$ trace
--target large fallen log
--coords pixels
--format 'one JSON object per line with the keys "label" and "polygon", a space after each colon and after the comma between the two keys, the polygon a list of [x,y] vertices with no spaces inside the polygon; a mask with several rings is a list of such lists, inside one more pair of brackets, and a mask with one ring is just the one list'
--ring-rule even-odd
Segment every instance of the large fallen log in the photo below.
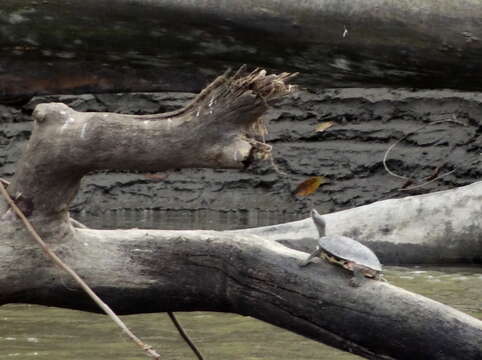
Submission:
{"label": "large fallen log", "polygon": [[426,88],[482,89],[482,45],[482,2],[474,0],[407,0],[391,1],[375,0],[347,1],[331,0],[287,1],[262,0],[200,1],[178,0],[85,0],[81,2],[33,2],[29,0],[3,0],[0,12],[0,93],[5,101],[41,93],[52,93],[132,91],[199,91],[209,79],[226,65],[236,67],[240,63],[301,72],[299,83],[309,87],[371,87],[380,86]]}
{"label": "large fallen log", "polygon": [[[120,314],[193,310],[231,312],[254,317],[332,346],[372,359],[437,359],[477,360],[482,354],[482,322],[442,304],[385,283],[368,280],[359,289],[349,286],[350,275],[339,268],[327,263],[314,264],[301,269],[297,262],[308,257],[306,253],[290,249],[276,242],[251,235],[204,231],[118,230],[101,230],[79,229],[75,231],[75,241],[58,237],[52,245],[57,253],[83,277],[105,302]],[[30,241],[27,234],[13,236],[2,228],[0,232],[1,244],[0,304],[15,302],[31,303],[90,311],[98,311],[93,303],[64,275],[47,261]]]}
{"label": "large fallen log", "polygon": [[[202,310],[232,312],[252,316],[369,359],[480,359],[482,352],[482,322],[450,307],[382,282],[367,279],[360,288],[349,286],[350,273],[324,262],[301,269],[298,264],[308,254],[287,247],[276,241],[246,232],[131,230],[98,230],[73,227],[69,217],[68,207],[78,188],[83,175],[102,168],[156,170],[174,167],[219,167],[242,168],[259,158],[269,156],[269,147],[255,138],[260,134],[258,119],[271,102],[292,90],[285,82],[290,75],[273,76],[257,71],[244,77],[227,75],[220,77],[185,108],[171,113],[143,116],[129,116],[120,114],[75,112],[64,104],[40,104],[34,112],[35,123],[33,132],[8,191],[51,248],[67,263],[119,314],[128,314],[144,312]],[[98,311],[90,300],[45,257],[4,201],[0,201],[0,304],[23,302],[91,311]]]}
{"label": "large fallen log", "polygon": [[[324,215],[327,222],[327,232],[356,238],[374,250],[383,262],[389,264],[419,264],[482,263],[482,181],[454,189],[398,199],[390,199],[359,207]],[[255,235],[280,242],[293,249],[310,252],[316,245],[316,229],[310,218],[283,224],[236,231]]]}

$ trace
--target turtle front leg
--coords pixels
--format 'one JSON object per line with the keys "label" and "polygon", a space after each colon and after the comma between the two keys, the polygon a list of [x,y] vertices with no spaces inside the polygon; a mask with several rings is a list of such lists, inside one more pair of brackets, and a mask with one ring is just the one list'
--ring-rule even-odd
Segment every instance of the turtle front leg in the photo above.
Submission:
{"label": "turtle front leg", "polygon": [[375,275],[374,279],[380,281],[389,283],[388,282],[384,277],[383,274],[379,273]]}
{"label": "turtle front leg", "polygon": [[313,258],[318,257],[321,255],[321,248],[318,246],[313,253],[309,255],[309,257],[305,260],[298,263],[299,266],[302,267],[303,267],[309,264]]}

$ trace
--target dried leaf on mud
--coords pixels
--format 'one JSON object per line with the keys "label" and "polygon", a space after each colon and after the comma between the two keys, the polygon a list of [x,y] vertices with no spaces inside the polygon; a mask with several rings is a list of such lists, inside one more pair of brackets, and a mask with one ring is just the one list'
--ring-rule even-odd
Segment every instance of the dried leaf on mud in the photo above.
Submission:
{"label": "dried leaf on mud", "polygon": [[334,123],[330,121],[326,121],[328,122],[323,122],[320,124],[316,126],[315,131],[318,132],[322,132],[334,125]]}
{"label": "dried leaf on mud", "polygon": [[310,195],[316,191],[319,187],[321,185],[329,181],[328,180],[327,178],[323,176],[315,176],[307,179],[300,183],[297,187],[294,193],[295,195],[300,196],[306,196]]}

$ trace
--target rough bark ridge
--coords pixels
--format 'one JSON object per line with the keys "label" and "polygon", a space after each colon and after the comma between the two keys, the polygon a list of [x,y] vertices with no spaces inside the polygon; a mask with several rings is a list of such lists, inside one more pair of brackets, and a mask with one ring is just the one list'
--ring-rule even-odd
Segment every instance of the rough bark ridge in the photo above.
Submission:
{"label": "rough bark ridge", "polygon": [[[34,131],[8,190],[55,252],[75,269],[114,310],[122,314],[140,312],[205,310],[234,312],[253,316],[345,350],[373,359],[462,359],[479,359],[482,353],[482,322],[441,304],[381,282],[367,280],[362,288],[349,287],[349,274],[327,263],[322,263],[301,269],[297,263],[307,255],[259,235],[249,233],[203,231],[101,230],[73,228],[69,220],[68,205],[78,188],[82,174],[103,168],[157,170],[173,167],[219,167],[242,168],[257,158],[269,156],[270,147],[254,138],[263,131],[258,119],[266,109],[266,105],[292,90],[285,82],[291,75],[266,75],[264,71],[255,71],[251,75],[221,76],[184,109],[172,113],[147,116],[76,112],[62,104],[43,104],[36,107]],[[50,263],[30,240],[29,235],[0,200],[0,303],[25,302],[96,311],[90,301],[80,292],[73,297],[73,284]]]}

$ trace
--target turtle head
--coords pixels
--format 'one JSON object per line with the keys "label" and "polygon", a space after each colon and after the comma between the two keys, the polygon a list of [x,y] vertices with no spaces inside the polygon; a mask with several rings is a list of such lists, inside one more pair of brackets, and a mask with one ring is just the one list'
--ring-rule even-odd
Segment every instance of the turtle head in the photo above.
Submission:
{"label": "turtle head", "polygon": [[314,209],[312,209],[311,214],[313,221],[316,226],[319,233],[320,238],[321,237],[325,236],[326,230],[326,224],[322,216]]}

